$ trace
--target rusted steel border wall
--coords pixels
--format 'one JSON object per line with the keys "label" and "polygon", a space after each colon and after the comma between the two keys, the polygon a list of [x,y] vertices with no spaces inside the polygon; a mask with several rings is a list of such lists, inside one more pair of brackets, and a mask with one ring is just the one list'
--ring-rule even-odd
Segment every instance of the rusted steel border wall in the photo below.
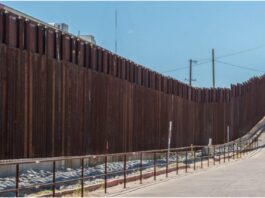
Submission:
{"label": "rusted steel border wall", "polygon": [[227,139],[226,127],[230,125],[230,140],[240,137],[264,116],[265,110],[265,76],[253,78],[242,84],[232,85],[230,89],[206,89],[192,88],[185,84],[152,71],[114,54],[98,46],[83,41],[67,34],[23,18],[11,13],[7,13],[2,10],[0,16],[0,159],[31,157],[38,157],[61,156],[123,152],[153,149],[162,149],[167,147],[168,129],[169,120],[173,120],[172,147],[186,146],[192,144],[200,145],[207,144],[209,138],[213,138],[213,143],[224,143]]}

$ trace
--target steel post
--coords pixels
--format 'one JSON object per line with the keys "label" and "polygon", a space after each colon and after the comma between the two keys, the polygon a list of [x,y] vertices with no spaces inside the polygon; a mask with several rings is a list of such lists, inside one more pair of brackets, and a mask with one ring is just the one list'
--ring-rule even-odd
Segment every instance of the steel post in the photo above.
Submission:
{"label": "steel post", "polygon": [[84,158],[81,158],[81,197],[84,197]]}
{"label": "steel post", "polygon": [[223,147],[224,159],[223,158],[225,164],[226,158],[226,146],[224,145]]}
{"label": "steel post", "polygon": [[16,164],[16,197],[19,197],[19,164]]}
{"label": "steel post", "polygon": [[126,157],[127,157],[125,153],[124,155],[124,188],[126,188],[126,159],[127,161]]}
{"label": "steel post", "polygon": [[156,152],[154,152],[154,180],[156,180]]}
{"label": "steel post", "polygon": [[105,177],[104,181],[105,179],[104,185],[105,193],[107,193],[107,173],[108,175],[107,168],[107,160],[108,162],[107,154],[104,158],[105,164]]}
{"label": "steel post", "polygon": [[55,175],[56,169],[56,161],[53,161],[53,197],[55,197],[55,188],[56,186],[55,187],[56,177],[56,173]]}
{"label": "steel post", "polygon": [[235,159],[234,152],[235,143],[233,143],[233,147],[232,151],[233,159]]}
{"label": "steel post", "polygon": [[200,158],[201,164],[201,168],[203,168],[203,150],[201,150],[201,154]]}
{"label": "steel post", "polygon": [[176,152],[176,174],[178,174],[178,152]]}
{"label": "steel post", "polygon": [[166,155],[166,177],[168,177],[168,167],[169,159],[168,155]]}
{"label": "steel post", "polygon": [[195,151],[193,151],[193,166],[194,164],[193,168],[195,171],[196,167],[195,155]]}
{"label": "steel post", "polygon": [[188,167],[187,160],[187,150],[185,153],[185,171],[187,174],[187,165]]}
{"label": "steel post", "polygon": [[219,147],[219,165],[221,162],[221,153],[220,144]]}
{"label": "steel post", "polygon": [[143,156],[141,151],[140,156],[140,184],[142,184],[142,171],[143,165],[142,167],[143,163],[142,165]]}
{"label": "steel post", "polygon": [[213,146],[213,164],[215,167],[215,146]]}
{"label": "steel post", "polygon": [[209,168],[210,165],[210,147],[208,145],[208,161],[207,164]]}

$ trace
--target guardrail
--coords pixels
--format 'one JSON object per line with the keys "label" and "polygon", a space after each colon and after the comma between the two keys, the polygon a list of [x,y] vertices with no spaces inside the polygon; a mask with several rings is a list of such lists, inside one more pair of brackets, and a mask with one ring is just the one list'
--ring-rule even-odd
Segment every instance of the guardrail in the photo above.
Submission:
{"label": "guardrail", "polygon": [[[1,161],[0,166],[13,166],[15,169],[15,177],[10,178],[9,182],[13,180],[14,186],[0,190],[0,196],[24,196],[28,193],[34,193],[44,187],[48,188],[47,195],[57,196],[66,193],[80,189],[80,196],[84,196],[85,190],[92,191],[104,186],[105,194],[109,187],[122,183],[125,189],[127,182],[139,180],[140,185],[145,178],[153,177],[155,181],[158,175],[165,174],[168,178],[168,173],[175,171],[177,175],[181,169],[187,172],[192,169],[195,171],[198,167],[202,169],[205,162],[209,168],[211,160],[213,167],[217,162],[220,163],[240,158],[250,151],[258,147],[258,139],[261,132],[253,135],[247,138],[242,138],[226,144],[209,146],[194,146],[170,149],[170,154],[167,149],[113,154],[87,156],[67,157],[63,157],[44,159],[10,160]],[[25,173],[24,169],[28,172],[27,165],[32,172],[32,167],[37,167],[42,164],[51,167],[51,171],[46,171],[47,175],[43,174],[45,171],[41,171],[43,178],[38,175],[31,175],[29,172]],[[68,168],[73,165],[73,163],[79,162],[76,169]],[[71,189],[66,190],[62,187],[70,183]],[[62,175],[68,173],[73,175],[63,179]],[[37,179],[47,179],[44,181],[37,181]],[[27,174],[31,176],[26,179]]]}

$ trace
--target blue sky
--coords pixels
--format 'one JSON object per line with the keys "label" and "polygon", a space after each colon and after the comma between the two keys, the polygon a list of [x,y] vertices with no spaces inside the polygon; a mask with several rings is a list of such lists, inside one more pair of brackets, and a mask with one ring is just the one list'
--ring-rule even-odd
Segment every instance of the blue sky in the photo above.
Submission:
{"label": "blue sky", "polygon": [[[262,75],[265,70],[265,2],[4,2],[4,4],[33,16],[47,22],[64,22],[70,25],[70,32],[75,34],[79,31],[83,34],[92,34],[96,37],[97,44],[114,52],[114,45],[115,31],[114,27],[115,21],[114,14],[116,8],[118,11],[118,54],[159,72],[163,72],[180,67],[187,67],[189,59],[199,60],[211,58],[211,49],[214,48],[216,57],[236,52],[247,49],[259,47],[258,49],[219,59],[221,61],[241,66],[253,68],[261,71],[252,71],[226,65],[216,62],[216,86],[221,87],[229,87],[231,83],[240,83],[254,76]],[[193,78],[197,80],[192,85],[200,87],[212,87],[212,76],[211,63],[210,63],[199,65],[193,68]],[[164,74],[185,82],[185,78],[188,78],[188,68],[184,69]]]}

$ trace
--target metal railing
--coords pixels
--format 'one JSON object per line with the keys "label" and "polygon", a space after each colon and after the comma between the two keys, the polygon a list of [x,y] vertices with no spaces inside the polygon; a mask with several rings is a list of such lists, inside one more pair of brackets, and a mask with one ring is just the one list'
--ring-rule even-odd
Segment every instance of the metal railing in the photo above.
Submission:
{"label": "metal railing", "polygon": [[[257,133],[249,137],[240,139],[225,144],[209,146],[194,146],[170,149],[170,155],[168,155],[168,149],[158,150],[101,155],[69,157],[63,157],[44,159],[36,159],[1,161],[0,166],[11,166],[15,169],[14,176],[10,179],[15,184],[10,188],[0,189],[0,196],[23,196],[27,193],[33,193],[37,190],[44,187],[48,188],[48,195],[57,196],[65,192],[62,187],[70,183],[73,189],[68,189],[67,192],[78,190],[80,191],[80,196],[85,196],[85,190],[92,191],[97,189],[103,187],[106,194],[109,187],[122,183],[124,188],[126,188],[126,184],[131,181],[138,181],[141,185],[144,179],[152,177],[155,181],[157,176],[164,174],[167,178],[169,173],[174,171],[177,175],[181,169],[186,173],[192,170],[194,171],[199,168],[203,168],[204,165],[209,167],[211,162],[214,167],[218,161],[220,163],[243,157],[250,151],[258,147],[258,139],[261,133]],[[50,171],[46,171],[46,176],[41,177],[34,175],[40,179],[46,178],[46,180],[41,182],[33,181],[35,178],[31,175],[32,179],[25,179],[27,170],[27,166],[33,166],[37,167],[43,164],[50,167]],[[63,179],[62,176],[70,171],[72,175]],[[72,166],[76,166],[79,168],[73,169]]]}

